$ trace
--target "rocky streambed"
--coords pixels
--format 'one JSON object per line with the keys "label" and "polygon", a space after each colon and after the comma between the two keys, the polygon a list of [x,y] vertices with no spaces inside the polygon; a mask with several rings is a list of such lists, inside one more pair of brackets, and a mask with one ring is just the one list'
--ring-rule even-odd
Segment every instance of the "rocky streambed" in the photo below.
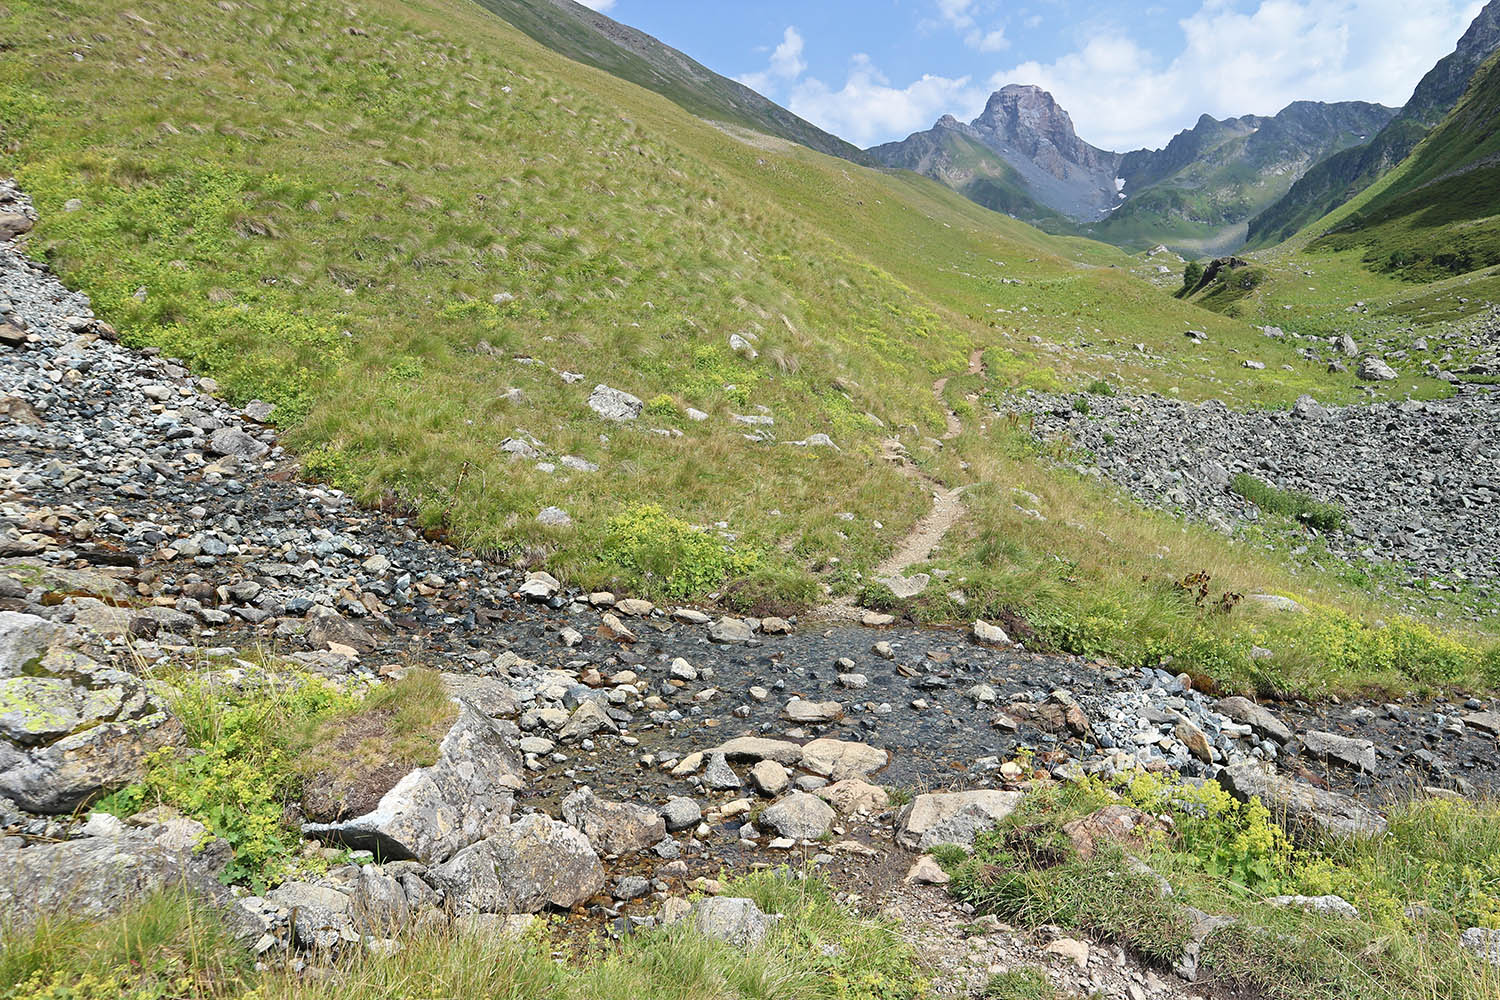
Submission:
{"label": "rocky streambed", "polygon": [[[233,410],[215,397],[216,386],[168,358],[124,347],[84,300],[11,245],[0,245],[0,877],[0,901],[23,918],[70,899],[104,913],[148,888],[188,877],[226,907],[258,949],[320,949],[389,938],[401,926],[459,918],[504,931],[518,915],[561,908],[582,926],[622,932],[663,919],[688,918],[727,936],[752,937],[765,928],[738,903],[687,904],[687,891],[713,891],[721,872],[795,860],[814,862],[871,901],[904,893],[919,851],[939,842],[963,842],[1013,809],[1031,783],[1143,767],[1213,778],[1276,803],[1301,822],[1363,833],[1378,827],[1380,802],[1416,787],[1461,795],[1500,788],[1499,718],[1485,702],[1265,706],[1194,691],[1184,677],[1029,651],[982,622],[957,628],[825,627],[569,590],[547,575],[501,565],[433,540],[400,513],[364,510],[334,489],[298,482],[262,403]],[[348,684],[376,683],[418,666],[437,670],[462,707],[434,766],[388,777],[361,814],[308,818],[309,849],[354,848],[349,864],[258,896],[217,885],[224,845],[200,852],[202,826],[160,809],[124,821],[83,815],[90,800],[141,777],[144,757],[182,736],[152,675],[172,664],[221,684],[246,685],[268,671],[298,669]]]}

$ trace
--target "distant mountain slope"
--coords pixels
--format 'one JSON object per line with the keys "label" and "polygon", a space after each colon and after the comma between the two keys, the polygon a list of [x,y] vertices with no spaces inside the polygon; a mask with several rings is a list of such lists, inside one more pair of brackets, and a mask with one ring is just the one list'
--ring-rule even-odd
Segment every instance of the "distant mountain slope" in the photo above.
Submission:
{"label": "distant mountain slope", "polygon": [[1024,178],[1010,163],[965,131],[969,128],[950,116],[945,116],[929,131],[915,134],[903,141],[875,148],[870,153],[887,166],[912,171],[938,180],[981,205],[1053,231],[1072,230],[1074,225],[1065,216],[1042,204],[1033,197]]}
{"label": "distant mountain slope", "polygon": [[[1248,116],[1220,121],[1206,115],[1160,150],[1142,150],[1121,154],[1096,148],[1076,136],[1069,114],[1045,90],[1012,84],[993,94],[982,114],[968,125],[946,115],[931,130],[868,150],[882,165],[915,171],[937,179],[985,205],[1034,222],[1046,212],[1083,224],[1082,232],[1124,246],[1147,246],[1158,242],[1193,251],[1234,249],[1243,243],[1249,218],[1283,194],[1308,168],[1331,153],[1367,141],[1394,116],[1394,110],[1361,102],[1330,104],[1297,101],[1273,117]],[[975,181],[976,160],[987,164],[982,180]]]}
{"label": "distant mountain slope", "polygon": [[1219,121],[1204,115],[1193,129],[1179,134],[1163,150],[1125,153],[1118,168],[1126,198],[1109,218],[1085,231],[1091,236],[1126,246],[1163,242],[1183,250],[1216,253],[1231,251],[1244,244],[1248,220],[1287,191],[1300,176],[1327,156],[1369,141],[1395,114],[1394,109],[1362,102],[1295,102],[1271,117],[1253,115]]}
{"label": "distant mountain slope", "polygon": [[707,120],[740,125],[858,163],[871,162],[859,148],[820,129],[741,84],[712,71],[681,52],[640,31],[569,0],[475,0],[540,43],[573,60],[588,64],[665,96],[689,112]]}
{"label": "distant mountain slope", "polygon": [[1473,21],[1451,54],[1440,61],[1418,84],[1410,100],[1368,145],[1340,152],[1311,169],[1278,200],[1249,222],[1249,246],[1265,247],[1283,241],[1343,205],[1401,162],[1456,104],[1477,70],[1500,46],[1500,0],[1491,0]]}
{"label": "distant mountain slope", "polygon": [[1500,263],[1500,56],[1499,52],[1480,68],[1455,108],[1397,168],[1350,207],[1349,215],[1309,246],[1336,250],[1363,247],[1366,264],[1420,281],[1469,272]]}

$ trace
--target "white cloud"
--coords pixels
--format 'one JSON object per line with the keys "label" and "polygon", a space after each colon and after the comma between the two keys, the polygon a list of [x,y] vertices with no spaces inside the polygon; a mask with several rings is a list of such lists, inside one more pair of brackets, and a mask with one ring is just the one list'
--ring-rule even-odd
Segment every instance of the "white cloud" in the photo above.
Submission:
{"label": "white cloud", "polygon": [[607,12],[615,7],[617,0],[578,0],[582,5],[598,12]]}
{"label": "white cloud", "polygon": [[987,92],[968,77],[950,78],[927,74],[904,87],[893,87],[863,53],[852,58],[849,74],[841,88],[835,89],[815,78],[805,78],[791,88],[787,105],[794,113],[847,140],[865,146],[927,128],[943,113],[975,113],[983,105]]}
{"label": "white cloud", "polygon": [[979,26],[976,0],[936,0],[937,11],[941,20],[962,34],[965,46],[981,52],[990,53],[1001,51],[1009,47],[1009,42],[1002,28],[986,29]]}
{"label": "white cloud", "polygon": [[965,44],[981,52],[990,53],[1002,51],[1009,47],[1010,43],[1002,28],[985,32],[976,29],[965,36]]}
{"label": "white cloud", "polygon": [[1204,112],[1220,117],[1250,113],[1272,114],[1294,100],[1370,100],[1397,107],[1405,102],[1418,79],[1450,50],[1481,8],[1482,0],[1262,0],[1254,9],[1242,13],[1224,0],[1205,0],[1198,11],[1180,21],[1185,47],[1171,60],[1161,60],[1118,29],[1096,29],[1081,46],[1050,63],[1024,62],[993,75],[988,84],[1033,83],[1050,90],[1070,113],[1082,137],[1098,146],[1121,149],[1161,145]]}
{"label": "white cloud", "polygon": [[788,26],[785,30],[782,42],[772,51],[767,70],[743,75],[738,80],[755,91],[764,93],[778,82],[788,82],[796,80],[807,67],[803,56],[805,40],[794,26]]}

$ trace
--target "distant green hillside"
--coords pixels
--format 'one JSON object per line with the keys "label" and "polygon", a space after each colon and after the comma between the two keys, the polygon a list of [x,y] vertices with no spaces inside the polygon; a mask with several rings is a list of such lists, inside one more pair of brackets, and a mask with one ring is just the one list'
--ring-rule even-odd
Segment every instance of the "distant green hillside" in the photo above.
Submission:
{"label": "distant green hillside", "polygon": [[1164,150],[1125,154],[1120,169],[1128,199],[1107,219],[1083,230],[1088,236],[1139,250],[1159,242],[1189,253],[1216,254],[1235,250],[1246,241],[1248,220],[1283,195],[1304,172],[1327,157],[1369,141],[1390,120],[1394,112],[1377,104],[1295,102],[1271,118],[1253,116],[1217,121],[1205,115],[1193,129],[1179,134]]}
{"label": "distant green hillside", "polygon": [[855,162],[869,163],[868,157],[857,147],[822,130],[735,81],[722,76],[650,36],[570,0],[476,0],[542,44],[571,59],[583,62],[667,97],[691,113],[705,119],[746,127]]}
{"label": "distant green hillside", "polygon": [[1282,242],[1338,209],[1402,162],[1425,136],[1445,118],[1468,88],[1475,73],[1500,45],[1500,0],[1491,0],[1469,27],[1455,49],[1424,76],[1399,114],[1368,144],[1339,153],[1316,165],[1278,200],[1249,222],[1249,247],[1254,249]]}
{"label": "distant green hillside", "polygon": [[1496,55],[1476,73],[1468,90],[1454,109],[1393,173],[1350,206],[1350,212],[1325,235],[1311,242],[1309,249],[1345,250],[1361,248],[1367,265],[1415,280],[1427,280],[1465,273],[1500,263],[1500,55]]}

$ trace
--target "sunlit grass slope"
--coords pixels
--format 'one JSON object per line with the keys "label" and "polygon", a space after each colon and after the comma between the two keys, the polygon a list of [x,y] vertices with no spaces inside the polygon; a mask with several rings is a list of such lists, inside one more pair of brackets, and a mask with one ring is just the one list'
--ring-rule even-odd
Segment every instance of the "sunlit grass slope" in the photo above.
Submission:
{"label": "sunlit grass slope", "polygon": [[[880,458],[881,440],[896,436],[933,474],[958,485],[992,468],[952,456],[987,453],[978,412],[966,411],[965,438],[944,451],[934,446],[946,423],[931,383],[985,350],[984,391],[1081,386],[1103,377],[1117,389],[1279,406],[1310,390],[1329,402],[1356,398],[1352,378],[1330,376],[1248,325],[1172,299],[1131,274],[1132,258],[1096,242],[1052,238],[914,175],[877,172],[754,133],[704,124],[664,98],[548,51],[485,10],[460,0],[189,4],[12,0],[0,12],[9,50],[0,65],[1,168],[16,174],[42,210],[32,244],[133,343],[157,345],[216,378],[231,400],[268,399],[306,469],[374,499],[390,493],[465,542],[540,562],[578,582],[678,598],[730,588],[736,600],[809,603],[823,586],[851,591],[929,506],[925,488]],[[1103,592],[1134,594],[1144,573],[1179,576],[1201,568],[1132,549],[1033,552],[994,571],[1075,587],[1081,607]],[[589,392],[602,382],[646,401],[639,421],[611,424],[588,410]],[[1223,540],[1206,542],[1227,585],[1244,563]],[[1032,457],[1019,467],[1080,499],[1086,498]],[[984,531],[1029,532],[1007,508]],[[569,512],[570,525],[539,525],[536,515],[553,504]],[[730,349],[731,334],[753,341],[756,357]],[[821,432],[838,448],[790,445]],[[1317,593],[1315,580],[1275,578]],[[1209,334],[1189,350],[1186,329]]]}

